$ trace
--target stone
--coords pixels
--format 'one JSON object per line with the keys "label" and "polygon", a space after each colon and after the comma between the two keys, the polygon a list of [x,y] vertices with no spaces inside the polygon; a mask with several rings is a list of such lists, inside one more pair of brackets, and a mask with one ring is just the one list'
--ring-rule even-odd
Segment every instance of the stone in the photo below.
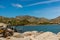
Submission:
{"label": "stone", "polygon": [[55,34],[51,32],[46,32],[44,33],[43,33],[38,36],[36,36],[36,40],[59,40],[56,34]]}

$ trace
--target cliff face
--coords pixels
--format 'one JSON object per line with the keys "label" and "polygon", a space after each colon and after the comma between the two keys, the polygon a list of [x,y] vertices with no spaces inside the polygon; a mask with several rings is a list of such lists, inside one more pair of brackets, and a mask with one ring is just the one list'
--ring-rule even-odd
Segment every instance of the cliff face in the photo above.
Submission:
{"label": "cliff face", "polygon": [[42,24],[52,24],[50,23],[55,24],[60,24],[60,16],[56,18],[50,20],[45,18],[39,18],[32,16],[24,15],[26,16],[16,16],[15,18],[11,18],[0,16],[0,22],[9,23],[9,20],[11,24],[14,25],[32,25],[35,24],[33,25]]}

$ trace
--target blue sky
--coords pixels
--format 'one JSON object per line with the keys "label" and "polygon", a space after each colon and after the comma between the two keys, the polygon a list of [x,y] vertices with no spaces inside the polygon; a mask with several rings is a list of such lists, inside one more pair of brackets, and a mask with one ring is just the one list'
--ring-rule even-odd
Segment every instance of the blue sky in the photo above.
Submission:
{"label": "blue sky", "polygon": [[38,17],[44,17],[50,19],[60,16],[60,0],[0,0],[0,16],[10,17],[14,17],[18,16],[27,15]]}

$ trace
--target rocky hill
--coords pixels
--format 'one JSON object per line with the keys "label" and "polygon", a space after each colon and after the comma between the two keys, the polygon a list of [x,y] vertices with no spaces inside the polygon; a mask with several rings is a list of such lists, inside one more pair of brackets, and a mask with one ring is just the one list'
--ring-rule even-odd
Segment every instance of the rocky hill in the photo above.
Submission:
{"label": "rocky hill", "polygon": [[0,22],[9,23],[10,20],[10,24],[13,25],[34,25],[47,24],[60,24],[60,16],[53,19],[50,19],[50,20],[46,18],[40,18],[32,16],[24,15],[26,16],[16,16],[15,18],[11,18],[0,16]]}
{"label": "rocky hill", "polygon": [[57,17],[53,19],[52,18],[50,22],[53,23],[60,24],[60,16],[58,17]]}

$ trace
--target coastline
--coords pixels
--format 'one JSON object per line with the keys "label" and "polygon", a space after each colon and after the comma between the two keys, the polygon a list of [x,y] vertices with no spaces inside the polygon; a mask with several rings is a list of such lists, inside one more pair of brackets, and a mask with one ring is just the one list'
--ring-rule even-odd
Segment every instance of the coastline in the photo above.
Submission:
{"label": "coastline", "polygon": [[29,31],[22,33],[14,32],[14,35],[10,37],[4,38],[1,37],[0,39],[3,40],[59,40],[60,38],[60,32],[56,34],[52,32],[48,32],[47,30],[47,32],[43,32],[33,31]]}
{"label": "coastline", "polygon": [[47,25],[60,25],[60,24],[41,24],[39,25],[16,25],[19,26],[36,26]]}

